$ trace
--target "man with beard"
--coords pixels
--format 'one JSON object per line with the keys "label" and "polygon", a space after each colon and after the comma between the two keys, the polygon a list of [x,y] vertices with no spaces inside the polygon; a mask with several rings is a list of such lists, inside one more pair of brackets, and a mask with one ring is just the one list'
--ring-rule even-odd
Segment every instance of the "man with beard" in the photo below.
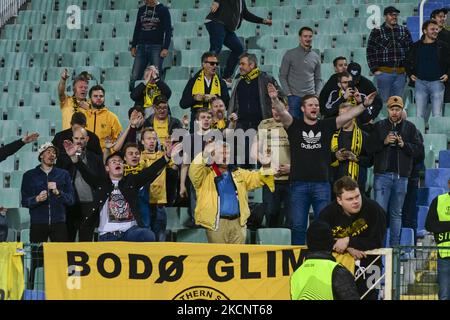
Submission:
{"label": "man with beard", "polygon": [[[67,225],[69,240],[74,242],[78,231],[79,242],[92,241],[96,222],[92,217],[96,217],[93,194],[93,190],[82,176],[80,172],[70,159],[68,155],[64,152],[60,157],[58,163],[60,167],[67,170],[71,176],[75,191],[75,204],[68,208],[67,221]],[[77,146],[77,154],[82,162],[92,171],[100,174],[104,173],[104,169],[101,157],[88,149],[89,136],[87,130],[81,127],[77,127],[73,132],[72,142]]]}
{"label": "man with beard", "polygon": [[[309,211],[311,204],[316,218],[320,211],[331,201],[331,193],[329,181],[329,168],[331,161],[330,143],[333,133],[339,128],[343,127],[347,122],[361,114],[365,109],[359,92],[355,92],[356,106],[347,112],[342,114],[337,117],[319,120],[319,101],[317,96],[307,94],[302,101],[303,118],[295,119],[286,109],[284,104],[280,102],[276,88],[269,84],[268,93],[284,127],[288,135],[291,157],[290,179],[291,183],[290,217],[292,241],[293,245],[304,245]],[[368,101],[369,106],[373,101]]]}
{"label": "man with beard", "polygon": [[223,100],[219,98],[214,98],[211,103],[212,120],[211,129],[217,129],[222,131],[228,128],[233,129],[235,128],[237,119],[237,115],[234,113],[230,115],[229,120],[227,120],[226,115],[226,108]]}
{"label": "man with beard", "polygon": [[103,87],[99,85],[95,85],[89,91],[89,96],[91,100],[91,106],[85,113],[87,120],[87,124],[86,129],[95,133],[99,137],[101,148],[105,150],[105,138],[109,137],[112,141],[116,141],[120,134],[122,127],[117,116],[112,112],[108,110],[104,103],[105,101],[105,91]]}

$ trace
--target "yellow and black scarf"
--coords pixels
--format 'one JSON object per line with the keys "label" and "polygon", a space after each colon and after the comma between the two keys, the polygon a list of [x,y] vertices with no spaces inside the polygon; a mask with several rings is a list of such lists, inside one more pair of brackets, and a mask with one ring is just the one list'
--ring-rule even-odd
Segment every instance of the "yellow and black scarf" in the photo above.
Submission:
{"label": "yellow and black scarf", "polygon": [[[355,123],[353,131],[351,147],[350,151],[359,157],[361,153],[362,149],[362,144],[363,138],[362,131]],[[347,175],[354,179],[356,181],[358,181],[359,171],[359,166],[358,162],[348,161],[348,170]],[[334,154],[339,148],[338,143],[338,139],[342,129],[340,129],[334,133],[332,137],[331,144],[331,150]],[[330,165],[333,167],[339,167],[339,161],[337,160]]]}
{"label": "yellow and black scarf", "polygon": [[[346,102],[351,104],[352,106],[356,106],[357,104],[356,99],[352,96],[353,97],[349,97],[346,101]],[[339,97],[343,97],[344,93],[344,92],[341,88],[339,91]]]}
{"label": "yellow and black scarf", "polygon": [[145,90],[144,91],[144,108],[152,107],[154,99],[158,96],[161,95],[161,91],[157,85],[149,82],[146,86]]}
{"label": "yellow and black scarf", "polygon": [[[74,114],[76,112],[80,112],[80,109],[83,109],[79,104],[74,94],[73,96],[71,96],[73,104],[73,110]],[[90,105],[91,105],[91,103],[89,99],[85,101]]]}
{"label": "yellow and black scarf", "polygon": [[[192,91],[192,96],[194,96],[198,94],[205,94],[205,85],[204,72],[205,71],[201,70],[194,84]],[[213,77],[211,84],[211,90],[209,94],[214,95],[221,96],[221,91],[220,80],[217,74],[216,73]],[[204,106],[202,102],[198,102],[197,104],[192,107],[194,108],[199,108]],[[209,109],[210,107],[210,103],[208,107]]]}
{"label": "yellow and black scarf", "polygon": [[259,68],[256,68],[254,69],[248,73],[244,75],[239,76],[248,83],[249,83],[253,80],[259,77],[260,73],[260,72]]}
{"label": "yellow and black scarf", "polygon": [[133,167],[126,164],[124,166],[124,176],[126,176],[130,174],[138,174],[146,167],[141,163],[138,165]]}

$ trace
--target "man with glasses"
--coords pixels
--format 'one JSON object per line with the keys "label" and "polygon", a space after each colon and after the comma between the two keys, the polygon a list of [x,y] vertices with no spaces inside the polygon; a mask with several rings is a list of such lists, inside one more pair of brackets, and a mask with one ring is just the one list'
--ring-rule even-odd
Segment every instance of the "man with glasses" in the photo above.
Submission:
{"label": "man with glasses", "polygon": [[184,89],[180,103],[180,107],[184,109],[191,109],[190,129],[190,133],[194,133],[194,121],[198,108],[210,108],[212,99],[219,96],[224,102],[227,107],[230,99],[227,86],[224,80],[220,79],[217,74],[219,61],[217,54],[213,52],[206,52],[201,56],[202,65],[202,69],[198,72],[189,80]]}
{"label": "man with glasses", "polygon": [[405,63],[406,55],[413,42],[410,32],[406,27],[402,26],[397,23],[398,15],[401,12],[393,6],[389,6],[384,9],[385,22],[378,28],[373,28],[368,39],[367,54],[367,60],[370,70],[375,76],[378,89],[383,102],[386,102],[390,96],[402,96],[406,82],[406,76]]}

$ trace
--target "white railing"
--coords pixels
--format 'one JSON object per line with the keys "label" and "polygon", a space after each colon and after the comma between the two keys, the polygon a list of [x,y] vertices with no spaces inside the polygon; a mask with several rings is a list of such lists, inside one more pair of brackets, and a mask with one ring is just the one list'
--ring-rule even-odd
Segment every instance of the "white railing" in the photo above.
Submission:
{"label": "white railing", "polygon": [[11,17],[16,16],[17,16],[19,9],[26,1],[27,0],[0,0],[0,27],[2,27]]}
{"label": "white railing", "polygon": [[424,7],[427,0],[421,0],[419,8],[419,40],[422,36],[422,27],[424,20]]}

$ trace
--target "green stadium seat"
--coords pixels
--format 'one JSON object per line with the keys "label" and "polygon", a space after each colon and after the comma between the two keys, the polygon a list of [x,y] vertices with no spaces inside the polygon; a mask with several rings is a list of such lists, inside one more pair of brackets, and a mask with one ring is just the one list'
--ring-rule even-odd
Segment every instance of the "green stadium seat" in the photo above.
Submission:
{"label": "green stadium seat", "polygon": [[20,40],[16,42],[19,46],[19,52],[32,53],[43,53],[44,51],[45,44],[45,40]]}
{"label": "green stadium seat", "polygon": [[443,116],[450,116],[450,103],[445,103],[443,109]]}
{"label": "green stadium seat", "polygon": [[129,92],[121,92],[123,93],[118,93],[117,95],[119,102],[120,105],[122,109],[126,109],[128,113],[128,109],[132,107],[135,103],[130,97],[130,96]]}
{"label": "green stadium seat", "polygon": [[102,40],[100,39],[78,39],[80,40],[76,40],[75,45],[76,52],[95,52],[100,51],[102,44]]}
{"label": "green stadium seat", "polygon": [[55,6],[55,0],[37,0],[39,1],[34,0],[32,1],[31,2],[31,10],[36,10],[44,12],[48,12],[49,11],[54,10]]}
{"label": "green stadium seat", "polygon": [[[8,210],[7,219],[8,226],[16,230],[20,231],[24,229],[28,229],[30,226],[30,217],[28,208],[16,208]],[[20,181],[17,188],[21,188],[21,183],[23,172],[19,171],[13,171],[10,175],[17,174],[18,178]],[[20,241],[22,241],[21,238]]]}
{"label": "green stadium seat", "polygon": [[[171,0],[170,7],[172,9],[191,9],[196,7],[195,4],[196,1],[194,0],[182,0],[184,1]],[[211,5],[211,2],[210,3]]]}
{"label": "green stadium seat", "polygon": [[[423,134],[425,133],[425,123],[424,118],[420,117],[407,117],[407,120],[413,123],[419,131]],[[434,133],[441,133],[439,132],[431,132]]]}
{"label": "green stadium seat", "polygon": [[1,39],[0,42],[0,56],[2,56],[7,52],[15,52],[17,44],[17,41],[15,40],[7,40]]}
{"label": "green stadium seat", "polygon": [[198,35],[199,33],[199,22],[180,22],[176,23],[173,23],[173,34],[178,37],[194,37]]}
{"label": "green stadium seat", "polygon": [[206,234],[206,230],[202,228],[195,228],[193,229],[186,229],[178,230],[176,234],[176,242],[201,243],[208,243],[207,237]]}
{"label": "green stadium seat", "polygon": [[87,26],[88,30],[87,34],[88,38],[93,39],[104,39],[113,38],[114,24],[110,23],[103,23],[101,24],[94,24]]}
{"label": "green stadium seat", "polygon": [[110,92],[114,92],[116,93],[126,91],[128,91],[128,81],[104,81],[102,85],[104,88],[106,93]]}
{"label": "green stadium seat", "polygon": [[112,51],[103,51],[105,52],[99,51],[101,52],[91,52],[90,55],[89,65],[91,66],[95,66],[101,68],[110,68],[114,67],[115,63],[115,53]]}
{"label": "green stadium seat", "polygon": [[[13,155],[9,157],[1,162],[0,163],[0,172],[10,172],[14,171],[15,167],[15,156]],[[0,120],[0,124],[2,123]],[[5,143],[6,145],[6,142]]]}
{"label": "green stadium seat", "polygon": [[23,40],[28,39],[29,31],[29,26],[27,25],[5,25],[2,34],[4,35],[3,39],[18,40]]}
{"label": "green stadium seat", "polygon": [[[270,7],[255,7],[248,10],[255,15],[264,19],[270,18],[269,17]],[[207,9],[209,9],[208,7]]]}
{"label": "green stadium seat", "polygon": [[[127,11],[128,15],[128,20],[126,21],[134,23],[136,22],[137,14],[139,9],[131,9]],[[172,19],[172,15],[171,18],[171,22],[175,22]],[[183,11],[185,10],[180,10]]]}
{"label": "green stadium seat", "polygon": [[87,26],[89,26],[95,24],[99,22],[98,20],[99,20],[97,11],[93,10],[83,10],[81,16],[81,24]]}
{"label": "green stadium seat", "polygon": [[54,40],[48,40],[47,43],[47,52],[50,53],[66,53],[73,52],[73,40],[69,39],[56,39]]}
{"label": "green stadium seat", "polygon": [[[0,92],[0,105],[3,106],[18,106],[19,104],[19,99],[16,93],[8,93]],[[0,119],[1,121],[1,117]]]}
{"label": "green stadium seat", "polygon": [[26,10],[24,11],[19,11],[17,23],[19,24],[28,25],[33,25],[42,24],[43,22],[44,16],[44,12],[36,10]]}
{"label": "green stadium seat", "polygon": [[257,25],[253,23],[245,23],[241,25],[240,28],[235,31],[236,35],[239,37],[245,37],[243,38],[251,37],[256,35],[256,31]]}
{"label": "green stadium seat", "polygon": [[120,52],[129,51],[130,43],[129,45],[130,39],[128,38],[113,38],[111,39],[105,39],[104,41],[104,45],[103,50],[105,51],[109,51]]}
{"label": "green stadium seat", "polygon": [[20,195],[21,197],[20,189],[16,188],[5,188],[1,190],[2,194],[2,205],[6,208],[16,208],[20,207]]}
{"label": "green stadium seat", "polygon": [[291,35],[293,36],[288,36],[276,37],[275,40],[275,44],[274,44],[276,49],[283,49],[288,50],[299,46],[299,37],[296,35]]}
{"label": "green stadium seat", "polygon": [[62,57],[60,66],[65,67],[72,67],[74,68],[79,66],[83,66],[87,65],[88,54],[84,52],[74,52],[72,53],[64,53],[60,56]]}
{"label": "green stadium seat", "polygon": [[326,8],[322,5],[312,5],[308,6],[304,6],[300,8],[301,14],[300,18],[313,19],[321,19],[325,18]]}
{"label": "green stadium seat", "polygon": [[[327,34],[327,35],[332,34],[338,34],[343,33],[344,27],[344,21],[345,20],[337,18],[339,19],[321,19],[317,21],[318,25],[317,33],[320,35]],[[313,47],[314,45],[314,36],[313,38]]]}
{"label": "green stadium seat", "polygon": [[[29,228],[27,229],[22,229],[20,232],[20,240],[21,242],[29,244],[30,243],[30,239],[29,234],[30,234],[30,230]],[[31,256],[30,254],[30,259],[27,259],[30,261],[25,261],[31,265]],[[28,210],[27,208],[26,210]]]}
{"label": "green stadium seat", "polygon": [[267,245],[291,245],[291,233],[290,229],[284,228],[261,228],[256,230],[256,244]]}
{"label": "green stadium seat", "polygon": [[313,43],[312,41],[313,48],[323,51],[328,48],[331,48],[332,46],[332,36],[330,35],[316,35],[314,36],[313,37]]}
{"label": "green stadium seat", "polygon": [[167,85],[171,88],[173,94],[174,93],[182,93],[187,83],[187,80],[166,80]]}
{"label": "green stadium seat", "polygon": [[262,64],[275,65],[281,65],[281,63],[285,50],[281,49],[267,49],[269,50],[265,50],[263,54],[264,63]]}
{"label": "green stadium seat", "polygon": [[120,23],[115,23],[116,37],[119,38],[131,38],[133,34],[135,26],[135,23],[133,22],[122,22]]}
{"label": "green stadium seat", "polygon": [[29,81],[7,81],[6,85],[8,89],[8,93],[17,93],[30,92],[34,92],[34,90],[35,86],[33,82]]}
{"label": "green stadium seat", "polygon": [[26,119],[35,119],[36,112],[34,107],[27,106],[25,107],[19,107],[15,106],[17,107],[8,107],[6,108],[7,114],[7,119],[10,120],[16,120],[20,122],[21,122]]}
{"label": "green stadium seat", "polygon": [[[172,23],[177,22],[181,22],[185,11],[184,9],[170,9],[171,21]],[[129,16],[131,21],[131,17],[135,17],[132,19],[135,19],[136,15],[132,15],[131,11],[130,13],[129,11]],[[187,21],[189,21],[188,19]]]}
{"label": "green stadium seat", "polygon": [[13,66],[10,67],[2,68],[0,74],[0,80],[2,81],[6,81],[15,80],[17,71]]}
{"label": "green stadium seat", "polygon": [[256,35],[285,35],[286,33],[287,28],[286,27],[286,23],[283,21],[273,21],[272,25],[270,26],[265,25],[261,24],[258,24],[256,28]]}
{"label": "green stadium seat", "polygon": [[44,53],[33,53],[32,55],[32,59],[31,66],[36,67],[56,67],[58,63],[59,56],[58,54]]}
{"label": "green stadium seat", "polygon": [[188,9],[185,11],[186,15],[186,21],[191,22],[204,22],[206,17],[209,13],[210,12],[210,8],[203,8],[197,9],[199,8],[195,9]]}
{"label": "green stadium seat", "polygon": [[211,2],[208,0],[200,0],[196,1],[196,7],[201,8],[209,7],[211,6]]}
{"label": "green stadium seat", "polygon": [[321,77],[324,82],[325,82],[329,79],[331,75],[335,73],[333,63],[322,63],[321,66]]}
{"label": "green stadium seat", "polygon": [[262,203],[262,189],[256,189],[252,191],[249,191],[248,196],[250,204],[251,203]]}
{"label": "green stadium seat", "polygon": [[57,92],[59,81],[55,80],[49,80],[47,81],[41,82],[37,85],[39,85],[39,92],[45,92],[50,94],[52,101],[57,102],[55,103],[59,104],[59,100]]}
{"label": "green stadium seat", "polygon": [[53,137],[55,133],[62,131],[62,120],[57,120],[59,121],[54,121],[51,125],[52,135]]}
{"label": "green stadium seat", "polygon": [[440,150],[447,150],[447,135],[445,134],[423,134],[425,150],[426,153],[429,150],[433,151],[437,156]]}
{"label": "green stadium seat", "polygon": [[333,61],[334,59],[335,58],[339,56],[350,57],[351,55],[351,50],[347,48],[329,48],[324,50],[324,63],[329,63]]}
{"label": "green stadium seat", "polygon": [[118,102],[117,96],[115,92],[106,92],[105,95],[105,104],[111,111],[111,107],[115,106],[117,105],[116,101]]}
{"label": "green stadium seat", "polygon": [[118,55],[118,66],[121,67],[132,67],[134,63],[134,58],[131,56],[130,52],[126,51],[128,52],[119,52]]}
{"label": "green stadium seat", "polygon": [[[254,7],[275,7],[280,5],[280,0],[252,0],[251,2],[251,6]],[[253,13],[253,10],[256,8],[250,8],[249,11]]]}
{"label": "green stadium seat", "polygon": [[45,18],[46,25],[50,25],[61,26],[66,25],[69,15],[64,10],[62,11],[51,11],[46,13],[46,20]]}
{"label": "green stadium seat", "polygon": [[373,29],[373,20],[369,20],[366,18],[356,18],[352,17],[354,18],[349,18],[347,21],[348,26],[347,29],[347,33],[355,33],[369,35],[371,30],[367,25],[368,23]]}
{"label": "green stadium seat", "polygon": [[[46,80],[49,81],[59,81],[61,78],[61,73],[67,68],[63,67],[48,67],[46,71]],[[57,89],[57,85],[54,89],[56,91]],[[71,81],[66,81],[69,82]],[[70,70],[69,71],[70,73]]]}
{"label": "green stadium seat", "polygon": [[446,116],[448,117],[430,117],[429,122],[429,133],[444,134],[447,136],[447,140],[450,141],[450,116]]}
{"label": "green stadium seat", "polygon": [[293,20],[298,19],[299,15],[299,13],[295,7],[293,6],[284,6],[280,7],[273,7],[271,11],[272,13],[272,20],[275,21],[282,21],[289,22]]}
{"label": "green stadium seat", "polygon": [[34,271],[34,281],[33,288],[34,290],[38,290],[45,291],[45,278],[44,267],[37,267]]}
{"label": "green stadium seat", "polygon": [[313,29],[314,31],[316,22],[317,19],[306,18],[302,18],[302,19],[290,21],[288,23],[288,34],[291,35],[298,35],[299,30],[303,27],[309,27]]}
{"label": "green stadium seat", "polygon": [[[262,50],[269,49],[274,49],[274,45],[276,37],[271,35],[260,35],[262,36],[257,36],[249,38],[248,37],[248,41],[247,48],[250,49],[264,49]],[[280,38],[284,36],[279,36]]]}
{"label": "green stadium seat", "polygon": [[116,67],[112,68],[109,68],[105,70],[105,80],[129,80],[131,72],[131,68],[129,67]]}
{"label": "green stadium seat", "polygon": [[98,83],[100,83],[102,71],[99,67],[95,66],[81,66],[74,69],[74,74],[77,75],[84,71],[86,71],[93,76],[93,77],[94,83],[96,79]]}
{"label": "green stadium seat", "polygon": [[200,50],[180,50],[181,62],[181,66],[191,67],[200,68],[201,66],[201,57],[204,51]]}
{"label": "green stadium seat", "polygon": [[[415,14],[415,8],[417,12],[418,10],[418,3],[396,3],[395,6],[401,13],[400,12],[400,16],[405,17],[414,16]],[[447,6],[448,8],[448,3]]]}
{"label": "green stadium seat", "polygon": [[77,6],[81,9],[83,6],[83,0],[57,0],[58,5],[57,10],[65,12],[68,8],[68,7],[73,5]]}
{"label": "green stadium seat", "polygon": [[[352,61],[359,63],[360,65],[367,64],[367,59],[366,48],[353,48],[353,56],[351,60]],[[347,58],[349,58],[348,56]],[[365,74],[364,76],[366,76]]]}
{"label": "green stadium seat", "polygon": [[50,121],[46,119],[27,119],[22,122],[22,126],[21,127],[23,133],[26,129],[29,132],[37,132],[41,135],[46,136],[50,136]]}
{"label": "green stadium seat", "polygon": [[[34,168],[39,165],[38,154],[37,152],[33,152],[22,151],[18,152],[17,156],[19,160],[19,170],[26,171],[27,171]],[[43,121],[41,120],[33,120],[36,121]],[[32,129],[30,132],[34,132]],[[39,132],[41,131],[36,131]]]}
{"label": "green stadium seat", "polygon": [[140,1],[138,0],[114,0],[112,9],[117,10],[125,10],[138,9],[140,5]]}
{"label": "green stadium seat", "polygon": [[94,1],[86,1],[86,9],[89,10],[105,11],[110,8],[110,0],[96,0]]}
{"label": "green stadium seat", "polygon": [[8,232],[6,242],[17,242],[17,230],[16,230],[12,228],[8,228]]}
{"label": "green stadium seat", "polygon": [[335,18],[344,19],[355,16],[355,7],[351,4],[342,4],[336,5],[337,4],[329,6],[329,18],[331,19]]}
{"label": "green stadium seat", "polygon": [[[187,38],[185,37],[176,37],[178,36],[174,37],[173,36],[171,46],[174,50],[179,50],[177,51],[189,49],[187,47]],[[197,48],[197,44],[196,42],[196,46]],[[197,38],[200,39],[202,38]],[[170,47],[169,49],[171,49]],[[199,49],[198,47],[197,49]]]}
{"label": "green stadium seat", "polygon": [[23,97],[23,101],[25,106],[32,106],[36,107],[47,106],[51,104],[51,99],[49,93],[26,93]]}
{"label": "green stadium seat", "polygon": [[179,80],[183,79],[184,80],[188,80],[190,77],[191,68],[189,67],[179,67],[175,66],[170,68],[165,71],[165,81],[174,80]]}
{"label": "green stadium seat", "polygon": [[[9,182],[10,188],[21,188],[22,181],[22,177],[24,173],[24,171],[16,170],[9,172]],[[9,226],[13,227],[17,229],[20,229],[20,227],[16,225],[11,225]],[[15,218],[11,218],[11,220],[16,220],[17,217],[13,217]],[[7,215],[7,217],[9,221],[9,217]]]}
{"label": "green stadium seat", "polygon": [[82,25],[80,29],[70,29],[65,26],[65,25],[60,28],[60,34],[59,38],[62,39],[70,39],[74,40],[81,39],[85,38],[85,29]]}
{"label": "green stadium seat", "polygon": [[259,68],[260,70],[269,74],[275,77],[278,77],[279,73],[279,71],[280,67],[275,65],[260,65]]}
{"label": "green stadium seat", "polygon": [[104,23],[114,23],[112,24],[118,23],[122,23],[126,22],[127,15],[127,11],[125,10],[103,10],[99,13],[101,13],[101,22]]}
{"label": "green stadium seat", "polygon": [[13,52],[9,52],[5,54],[4,58],[5,58],[4,62],[4,66],[7,67],[25,67],[29,66],[29,62],[31,57],[28,53],[22,52],[16,52],[18,53]]}
{"label": "green stadium seat", "polygon": [[335,48],[358,48],[362,47],[363,43],[363,40],[361,34],[339,34],[335,36],[336,40],[335,44]]}
{"label": "green stadium seat", "polygon": [[57,30],[56,26],[55,26],[51,24],[47,24],[43,25],[31,25],[30,28],[32,32],[32,39],[42,39],[40,40],[55,39],[56,37],[56,30]]}

